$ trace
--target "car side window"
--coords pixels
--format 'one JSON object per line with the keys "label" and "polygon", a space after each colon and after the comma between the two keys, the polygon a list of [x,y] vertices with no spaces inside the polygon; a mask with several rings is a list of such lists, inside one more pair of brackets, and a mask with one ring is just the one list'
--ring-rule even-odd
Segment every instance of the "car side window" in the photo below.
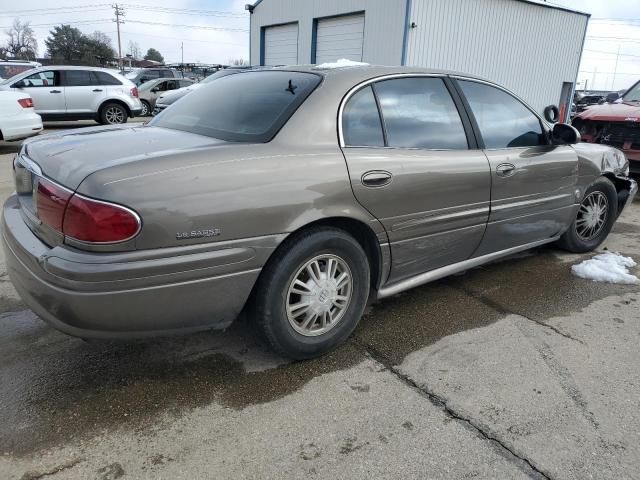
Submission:
{"label": "car side window", "polygon": [[175,81],[167,81],[166,84],[166,90],[173,90],[177,88],[177,82]]}
{"label": "car side window", "polygon": [[59,76],[59,72],[51,71],[45,71],[26,76],[22,81],[25,87],[51,87],[60,86]]}
{"label": "car side window", "polygon": [[374,87],[379,101],[387,139],[387,145],[391,147],[441,150],[468,149],[468,143],[462,120],[453,100],[442,78],[414,77],[379,81]]}
{"label": "car side window", "polygon": [[64,86],[68,87],[83,86],[89,86],[93,84],[92,76],[90,71],[76,70],[66,70],[64,73]]}
{"label": "car side window", "polygon": [[105,72],[97,71],[93,72],[94,78],[94,85],[101,85],[105,86],[110,85],[122,85],[121,81],[120,81],[111,75]]}
{"label": "car side window", "polygon": [[490,149],[516,148],[537,146],[546,144],[546,138],[540,120],[520,101],[506,92],[493,86],[471,81],[459,81],[460,86],[475,118],[485,143],[485,147]]}
{"label": "car side window", "polygon": [[192,85],[192,82],[184,80],[180,80],[179,82],[179,86],[180,88],[185,87]]}
{"label": "car side window", "polygon": [[369,86],[355,93],[348,101],[344,108],[342,120],[344,140],[345,146],[357,146],[384,147],[384,138],[381,120],[372,88]]}

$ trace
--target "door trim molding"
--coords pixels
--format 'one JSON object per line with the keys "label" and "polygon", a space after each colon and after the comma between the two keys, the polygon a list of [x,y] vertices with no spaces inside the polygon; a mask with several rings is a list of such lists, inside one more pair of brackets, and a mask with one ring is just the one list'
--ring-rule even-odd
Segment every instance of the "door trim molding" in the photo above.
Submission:
{"label": "door trim molding", "polygon": [[558,240],[560,235],[550,238],[499,251],[453,264],[420,274],[391,285],[385,286],[379,289],[377,293],[377,298],[382,299],[442,278],[473,268],[500,258],[534,248]]}

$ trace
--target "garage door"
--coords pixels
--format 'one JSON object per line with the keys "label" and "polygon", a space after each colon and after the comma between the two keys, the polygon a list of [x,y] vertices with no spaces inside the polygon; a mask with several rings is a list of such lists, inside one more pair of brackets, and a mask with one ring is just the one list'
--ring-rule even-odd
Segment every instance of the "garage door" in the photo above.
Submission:
{"label": "garage door", "polygon": [[320,64],[329,62],[333,62],[339,59],[344,58],[355,61],[362,61],[364,30],[364,22],[365,18],[364,14],[350,15],[318,20],[316,28],[316,40],[315,63]]}
{"label": "garage door", "polygon": [[262,64],[267,66],[282,65],[294,65],[298,63],[298,23],[270,27],[266,27],[264,33],[264,56]]}

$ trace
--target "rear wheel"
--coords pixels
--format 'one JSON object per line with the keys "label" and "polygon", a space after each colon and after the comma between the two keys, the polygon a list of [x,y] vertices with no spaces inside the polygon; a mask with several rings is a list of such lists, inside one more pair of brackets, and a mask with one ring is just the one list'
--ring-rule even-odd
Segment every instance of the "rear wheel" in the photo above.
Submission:
{"label": "rear wheel", "polygon": [[100,123],[112,125],[117,124],[122,124],[127,122],[128,117],[128,113],[124,106],[118,103],[107,103],[101,108],[99,116]]}
{"label": "rear wheel", "polygon": [[142,109],[140,115],[141,116],[149,116],[151,113],[151,107],[149,103],[145,100],[141,100]]}
{"label": "rear wheel", "polygon": [[617,211],[618,199],[615,187],[608,178],[600,178],[587,189],[572,225],[563,235],[558,243],[560,247],[575,253],[582,253],[591,251],[598,247],[607,237],[610,232],[617,217]]}
{"label": "rear wheel", "polygon": [[315,357],[327,352],[344,342],[354,329],[362,316],[368,296],[370,280],[368,258],[359,243],[343,231],[332,228],[316,228],[302,233],[289,240],[286,246],[278,251],[265,267],[258,282],[254,304],[255,323],[259,332],[277,353],[296,359],[305,359]]}

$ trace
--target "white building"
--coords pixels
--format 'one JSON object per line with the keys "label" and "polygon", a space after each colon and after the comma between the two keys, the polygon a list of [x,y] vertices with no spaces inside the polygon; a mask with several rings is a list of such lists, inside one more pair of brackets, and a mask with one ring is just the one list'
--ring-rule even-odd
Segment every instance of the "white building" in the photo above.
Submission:
{"label": "white building", "polygon": [[308,64],[329,62],[342,58],[382,65],[406,65],[451,70],[477,75],[494,81],[515,92],[540,112],[549,104],[567,105],[576,81],[589,15],[584,13],[530,0],[258,0],[247,8],[251,13],[250,63],[257,65]]}

